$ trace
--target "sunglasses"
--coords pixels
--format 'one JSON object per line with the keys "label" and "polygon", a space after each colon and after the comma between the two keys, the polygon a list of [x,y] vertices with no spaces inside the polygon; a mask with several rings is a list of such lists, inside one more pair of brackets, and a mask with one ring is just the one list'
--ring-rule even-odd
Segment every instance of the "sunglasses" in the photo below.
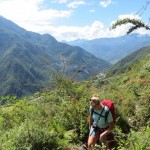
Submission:
{"label": "sunglasses", "polygon": [[94,103],[95,105],[99,105],[100,101],[101,100],[94,99],[90,99],[90,102]]}

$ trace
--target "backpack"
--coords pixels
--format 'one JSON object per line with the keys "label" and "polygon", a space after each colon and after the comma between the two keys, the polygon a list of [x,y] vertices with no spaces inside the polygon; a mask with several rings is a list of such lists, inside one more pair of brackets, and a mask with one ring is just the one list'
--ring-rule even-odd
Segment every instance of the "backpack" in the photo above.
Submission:
{"label": "backpack", "polygon": [[[108,99],[104,99],[101,103],[103,105],[108,107],[109,109],[106,111],[105,116],[103,116],[101,117],[105,117],[105,123],[107,120],[107,116],[108,118],[109,111],[111,111],[113,119],[114,125],[116,122],[116,118],[115,109],[113,101]],[[95,112],[94,111],[93,107],[91,111],[91,115],[92,117],[93,113],[97,113]],[[102,112],[100,115],[101,116]],[[104,109],[104,108],[103,107],[103,109]],[[102,111],[103,113],[103,110]]]}
{"label": "backpack", "polygon": [[[104,99],[101,103],[103,105],[108,107],[110,109],[108,111],[111,111],[113,119],[113,122],[116,123],[116,116],[115,109],[113,101],[108,99]],[[107,116],[105,115],[107,117],[108,115],[107,113]],[[108,118],[106,118],[104,118],[106,119]],[[110,112],[108,112],[108,113],[109,113]]]}

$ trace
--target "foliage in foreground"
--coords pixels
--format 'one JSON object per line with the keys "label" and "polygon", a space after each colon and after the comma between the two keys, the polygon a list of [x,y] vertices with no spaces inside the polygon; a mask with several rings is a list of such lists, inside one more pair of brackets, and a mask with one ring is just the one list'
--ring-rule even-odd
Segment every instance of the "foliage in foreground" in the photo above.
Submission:
{"label": "foliage in foreground", "polygon": [[150,122],[149,118],[150,110],[149,102],[150,98],[149,76],[149,58],[145,59],[131,66],[131,70],[121,75],[105,79],[94,80],[78,83],[72,81],[56,75],[52,83],[52,90],[46,90],[31,97],[25,97],[20,100],[16,100],[15,98],[10,98],[11,99],[15,99],[15,102],[7,101],[9,98],[1,97],[1,103],[4,99],[5,103],[0,109],[0,149],[3,150],[68,150],[74,150],[74,145],[76,145],[87,141],[88,133],[88,124],[87,120],[89,104],[89,99],[94,93],[98,93],[101,98],[108,98],[114,100],[117,111],[117,122],[115,130],[116,139],[118,144],[118,149],[123,150],[127,149],[132,150],[148,150],[150,147],[149,138],[150,140],[150,127],[149,129]]}
{"label": "foliage in foreground", "polygon": [[88,103],[89,91],[89,87],[88,83],[82,84],[76,84],[69,80],[65,80],[60,77],[59,80],[59,84],[53,82],[53,90],[35,94],[35,96],[31,98],[27,97],[18,100],[13,104],[9,102],[4,105],[0,109],[0,149],[5,150],[5,149],[10,150],[25,150],[29,149],[34,150],[51,149],[55,150],[59,149],[61,150],[70,149],[70,143],[74,144],[79,143],[84,140],[87,136],[87,125]]}

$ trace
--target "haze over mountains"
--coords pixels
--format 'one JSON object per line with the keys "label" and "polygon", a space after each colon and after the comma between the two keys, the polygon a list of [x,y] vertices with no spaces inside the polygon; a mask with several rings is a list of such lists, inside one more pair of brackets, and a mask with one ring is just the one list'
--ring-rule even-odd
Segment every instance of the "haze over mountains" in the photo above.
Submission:
{"label": "haze over mountains", "polygon": [[74,46],[79,46],[91,53],[97,57],[101,58],[108,61],[113,64],[115,63],[129,54],[143,47],[148,46],[150,45],[150,36],[148,35],[130,34],[132,35],[127,35],[119,37],[113,38],[102,38],[90,40],[78,40],[67,42],[65,43],[67,43]]}
{"label": "haze over mountains", "polygon": [[75,74],[79,73],[75,79],[80,81],[89,78],[90,76],[110,67],[112,65],[106,61],[96,57],[90,53],[77,46],[71,46],[65,43],[58,42],[55,38],[50,35],[46,34],[45,35],[41,35],[37,33],[29,32],[10,21],[0,16],[0,76],[0,83],[1,81],[0,90],[0,95],[9,95],[7,94],[21,96],[26,94],[30,94],[40,89],[40,87],[48,84],[50,76],[53,71],[51,70],[56,70],[57,73],[60,73],[62,69],[65,76],[69,76],[73,77]]}

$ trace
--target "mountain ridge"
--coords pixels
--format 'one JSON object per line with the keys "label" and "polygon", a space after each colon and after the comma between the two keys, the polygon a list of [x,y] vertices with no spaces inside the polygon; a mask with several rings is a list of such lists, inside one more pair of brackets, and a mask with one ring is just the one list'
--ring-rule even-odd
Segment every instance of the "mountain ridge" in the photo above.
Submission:
{"label": "mountain ridge", "polygon": [[107,72],[107,76],[119,75],[119,74],[124,73],[129,70],[131,69],[131,65],[135,64],[146,57],[146,56],[150,54],[150,46],[146,46],[148,47],[144,47],[130,54],[119,61],[114,65],[105,72]]}
{"label": "mountain ridge", "polygon": [[67,42],[68,44],[73,45],[79,46],[83,48],[94,55],[98,57],[108,61],[113,64],[120,60],[129,54],[143,47],[148,46],[150,45],[150,36],[148,35],[130,34],[132,35],[126,35],[114,38],[101,38],[90,40],[78,40]]}
{"label": "mountain ridge", "polygon": [[[111,66],[109,62],[98,58],[81,48],[76,46],[71,46],[65,43],[58,42],[55,38],[48,34],[42,35],[33,32],[27,31],[10,21],[0,16],[0,47],[1,45],[0,53],[1,55],[0,60],[1,64],[0,69],[1,70],[0,77],[1,84],[0,89],[0,95],[7,95],[7,94],[20,96],[32,93],[40,89],[41,86],[48,85],[48,81],[53,69],[59,73],[65,65],[64,75],[69,77],[74,75],[78,71],[76,70],[81,69],[82,74],[78,75],[75,80],[84,80],[94,74]],[[32,86],[27,88],[28,87],[24,85],[30,85]],[[38,85],[33,87],[32,85]]]}

